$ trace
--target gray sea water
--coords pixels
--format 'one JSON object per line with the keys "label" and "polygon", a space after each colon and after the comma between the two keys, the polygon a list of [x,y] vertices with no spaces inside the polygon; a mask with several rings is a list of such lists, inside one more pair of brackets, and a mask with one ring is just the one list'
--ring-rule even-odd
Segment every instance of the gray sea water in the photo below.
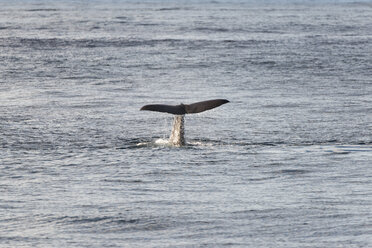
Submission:
{"label": "gray sea water", "polygon": [[[358,2],[284,1],[278,2],[198,1],[45,1],[1,1],[0,12],[0,247],[372,247],[372,5],[370,1]],[[226,97],[231,102],[211,111],[185,116],[186,146],[178,148],[160,144],[169,137],[173,117],[169,114],[139,111],[143,105],[153,103],[176,104]]]}

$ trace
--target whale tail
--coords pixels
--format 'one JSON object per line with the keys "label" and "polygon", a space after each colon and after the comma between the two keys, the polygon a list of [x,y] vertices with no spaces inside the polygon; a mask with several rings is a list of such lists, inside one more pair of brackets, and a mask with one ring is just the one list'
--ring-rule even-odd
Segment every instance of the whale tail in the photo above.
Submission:
{"label": "whale tail", "polygon": [[213,99],[215,100],[210,100],[189,104],[171,105],[156,104],[148,105],[143,106],[140,110],[144,110],[169,113],[176,115],[180,115],[198,113],[215,108],[229,102],[228,100],[224,99]]}
{"label": "whale tail", "polygon": [[147,105],[143,106],[140,110],[144,110],[169,113],[175,115],[173,123],[173,127],[169,140],[170,145],[179,146],[185,145],[185,140],[184,133],[185,135],[184,126],[184,115],[187,114],[198,113],[215,108],[229,102],[228,100],[224,99],[215,99],[213,100],[209,100],[190,104],[170,105],[157,104]]}

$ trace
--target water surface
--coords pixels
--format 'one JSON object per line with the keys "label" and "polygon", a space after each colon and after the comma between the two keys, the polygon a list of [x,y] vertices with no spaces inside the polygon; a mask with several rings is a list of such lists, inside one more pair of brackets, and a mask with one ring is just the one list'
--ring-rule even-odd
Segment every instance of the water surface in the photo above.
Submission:
{"label": "water surface", "polygon": [[[1,1],[0,26],[0,247],[368,247],[372,246],[372,137],[372,72],[372,15],[370,3],[331,3],[272,4],[209,2],[195,3],[175,2],[93,1]],[[169,138],[173,116],[139,110],[142,105],[153,103],[175,104],[195,102],[214,98],[226,98],[231,102],[213,110],[185,117],[187,146],[177,148],[158,143]]]}

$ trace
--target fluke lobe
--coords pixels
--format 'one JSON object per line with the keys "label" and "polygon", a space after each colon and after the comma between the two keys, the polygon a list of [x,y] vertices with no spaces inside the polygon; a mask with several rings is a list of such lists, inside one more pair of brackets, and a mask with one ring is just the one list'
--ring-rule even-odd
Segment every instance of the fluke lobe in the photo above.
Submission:
{"label": "fluke lobe", "polygon": [[176,115],[182,115],[187,114],[198,113],[215,108],[229,102],[228,100],[224,99],[213,99],[215,100],[210,100],[189,104],[171,105],[156,104],[148,105],[143,106],[140,110],[146,110],[151,111],[164,112]]}
{"label": "fluke lobe", "polygon": [[144,110],[162,112],[168,113],[176,115],[174,118],[173,126],[171,134],[169,141],[170,145],[179,146],[185,145],[184,128],[184,115],[187,114],[198,113],[215,108],[229,102],[228,100],[224,99],[215,99],[213,100],[209,100],[195,103],[191,104],[169,105],[156,104],[143,106],[140,110]]}

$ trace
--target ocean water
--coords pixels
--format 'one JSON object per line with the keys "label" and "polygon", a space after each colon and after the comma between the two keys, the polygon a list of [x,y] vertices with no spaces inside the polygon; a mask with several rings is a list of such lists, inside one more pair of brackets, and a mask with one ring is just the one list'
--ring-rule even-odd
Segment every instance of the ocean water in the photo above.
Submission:
{"label": "ocean water", "polygon": [[[45,1],[2,1],[0,9],[0,247],[372,247],[372,2],[283,1],[279,2],[209,1]],[[226,97],[231,102],[208,112],[185,116],[186,147],[168,147],[166,140],[170,134],[173,116],[166,114],[138,110],[144,105],[152,103],[176,104]]]}

